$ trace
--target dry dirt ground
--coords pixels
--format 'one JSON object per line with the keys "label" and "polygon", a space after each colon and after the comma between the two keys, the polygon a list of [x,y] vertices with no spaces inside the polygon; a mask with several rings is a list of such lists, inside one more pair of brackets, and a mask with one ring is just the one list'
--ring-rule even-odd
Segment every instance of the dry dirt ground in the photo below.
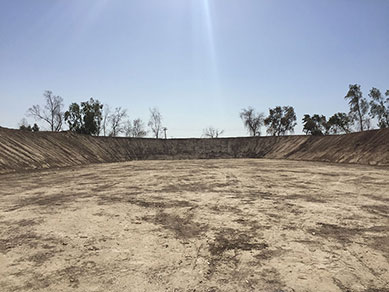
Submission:
{"label": "dry dirt ground", "polygon": [[237,159],[228,160],[137,161],[122,163],[93,165],[81,167],[9,174],[0,176],[0,291],[265,291],[269,292],[312,291],[357,291],[370,292],[389,291],[389,169],[365,166],[274,160]]}

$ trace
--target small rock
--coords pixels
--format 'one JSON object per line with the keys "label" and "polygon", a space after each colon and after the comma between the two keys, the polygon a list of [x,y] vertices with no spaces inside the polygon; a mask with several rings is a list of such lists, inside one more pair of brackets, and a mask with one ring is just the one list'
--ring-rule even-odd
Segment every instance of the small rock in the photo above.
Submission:
{"label": "small rock", "polygon": [[94,246],[90,246],[88,249],[88,250],[93,251],[99,250],[100,249]]}

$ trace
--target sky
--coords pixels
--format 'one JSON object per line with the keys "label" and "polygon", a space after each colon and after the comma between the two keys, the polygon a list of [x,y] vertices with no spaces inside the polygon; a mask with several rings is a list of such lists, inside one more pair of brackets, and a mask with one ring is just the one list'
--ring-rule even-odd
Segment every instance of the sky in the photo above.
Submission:
{"label": "sky", "polygon": [[[328,117],[337,112],[348,112],[348,106],[344,98],[350,84],[359,83],[366,97],[371,87],[377,87],[384,93],[389,87],[389,0],[108,0],[0,0],[0,126],[16,128],[31,105],[43,103],[43,91],[48,90],[63,97],[66,109],[72,102],[84,101],[92,97],[113,108],[120,106],[127,109],[130,119],[141,118],[147,123],[150,107],[157,107],[163,116],[163,125],[168,128],[168,137],[201,137],[204,128],[211,126],[224,130],[224,136],[243,136],[248,135],[239,116],[241,110],[249,106],[267,114],[271,107],[289,105],[295,108],[298,120],[297,135],[302,132],[301,120],[304,114],[323,114]],[[30,123],[35,121],[27,116]]]}

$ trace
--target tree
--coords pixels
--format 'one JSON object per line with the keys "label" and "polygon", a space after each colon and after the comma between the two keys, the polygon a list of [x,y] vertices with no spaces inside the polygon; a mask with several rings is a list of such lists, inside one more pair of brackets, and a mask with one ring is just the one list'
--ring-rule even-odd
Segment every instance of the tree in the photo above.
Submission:
{"label": "tree", "polygon": [[309,134],[314,135],[318,135],[322,134],[318,129],[317,125],[313,120],[309,114],[305,114],[303,120],[303,133],[304,131],[307,136]]}
{"label": "tree", "polygon": [[329,120],[328,119],[329,132],[335,134],[346,133],[350,133],[351,124],[352,122],[349,116],[345,113],[338,112],[332,116],[331,116]]}
{"label": "tree", "polygon": [[144,137],[147,135],[147,131],[145,129],[145,125],[143,121],[139,118],[133,121],[132,132],[132,137]]}
{"label": "tree", "polygon": [[69,107],[68,111],[65,112],[64,116],[65,120],[68,124],[70,132],[71,131],[73,131],[79,133],[85,133],[82,112],[80,105],[76,103],[72,103]]}
{"label": "tree", "polygon": [[164,139],[167,139],[167,129],[168,131],[167,127],[163,127],[162,130],[164,134]]}
{"label": "tree", "polygon": [[110,108],[106,103],[103,108],[103,115],[101,127],[103,135],[104,136],[106,136],[108,133],[108,123],[109,117],[111,113]]}
{"label": "tree", "polygon": [[34,124],[31,128],[31,126],[25,118],[23,118],[19,124],[19,129],[24,131],[37,132],[39,131],[39,127],[35,122]]}
{"label": "tree", "polygon": [[111,126],[111,130],[109,136],[111,136],[115,137],[124,132],[125,130],[124,120],[127,116],[127,110],[120,108],[122,107],[116,107],[114,111],[109,117],[109,123]]}
{"label": "tree", "polygon": [[125,137],[132,137],[132,122],[129,120],[127,120],[127,121],[122,124],[124,124],[123,127],[123,132]]}
{"label": "tree", "polygon": [[68,111],[66,111],[64,117],[68,124],[70,130],[81,134],[96,135],[100,135],[102,117],[102,113],[103,105],[97,100],[90,98],[90,100],[85,102],[81,102],[81,105],[74,103],[71,104]]}
{"label": "tree", "polygon": [[379,89],[375,88],[370,89],[369,97],[371,98],[370,105],[370,116],[373,118],[377,118],[378,122],[378,126],[382,129],[383,128],[388,128],[389,126],[389,90],[387,91],[386,91],[385,95],[388,96],[385,100]]}
{"label": "tree", "polygon": [[23,131],[30,131],[30,132],[32,131],[32,127],[31,126],[24,117],[19,124],[19,129]]}
{"label": "tree", "polygon": [[270,135],[277,136],[284,135],[288,132],[293,133],[296,125],[296,115],[293,107],[289,106],[278,106],[273,109],[269,109],[269,116],[264,120],[264,124],[268,127],[267,131]]}
{"label": "tree", "polygon": [[150,119],[148,123],[149,128],[150,126],[151,131],[156,139],[158,139],[160,134],[162,134],[163,129],[162,122],[162,116],[158,109],[155,107],[148,110],[150,110]]}
{"label": "tree", "polygon": [[53,95],[52,91],[47,90],[43,93],[46,102],[43,109],[41,109],[40,105],[34,105],[28,109],[28,115],[32,116],[37,120],[41,120],[48,123],[51,131],[59,131],[62,129],[63,119],[64,118],[63,113],[63,101],[62,97]]}
{"label": "tree", "polygon": [[84,118],[83,116],[85,130],[87,134],[94,135],[99,135],[101,131],[102,112],[103,106],[97,99],[96,101],[92,98],[90,98],[90,100],[86,102],[81,102],[82,111],[84,115]]}
{"label": "tree", "polygon": [[131,121],[127,121],[126,125],[125,126],[125,136],[128,137],[139,138],[144,137],[147,135],[147,131],[145,130],[145,126],[143,121],[140,118],[133,120],[132,124]]}
{"label": "tree", "polygon": [[326,117],[323,115],[314,114],[312,117],[308,114],[305,114],[303,120],[303,130],[308,136],[308,134],[315,135],[323,135],[328,134],[329,130],[329,126],[327,122]]}
{"label": "tree", "polygon": [[360,85],[356,84],[352,84],[354,85],[349,85],[349,90],[346,95],[345,98],[349,103],[350,108],[349,115],[354,123],[357,123],[360,131],[366,130],[370,128],[370,120],[367,114],[369,110],[369,105],[366,99],[362,95],[361,88],[360,90]]}
{"label": "tree", "polygon": [[207,138],[217,138],[224,133],[224,130],[220,130],[211,126],[203,130],[203,136]]}
{"label": "tree", "polygon": [[31,125],[25,126],[26,125],[22,125],[18,128],[23,131],[27,131],[32,132],[32,128]]}
{"label": "tree", "polygon": [[247,109],[243,109],[240,113],[240,117],[242,120],[244,124],[244,126],[247,130],[249,132],[250,136],[260,136],[261,134],[261,127],[263,126],[264,122],[264,114],[262,113],[256,113],[254,109],[255,108],[249,107]]}
{"label": "tree", "polygon": [[32,129],[33,132],[37,132],[41,129],[39,127],[35,122],[32,128]]}

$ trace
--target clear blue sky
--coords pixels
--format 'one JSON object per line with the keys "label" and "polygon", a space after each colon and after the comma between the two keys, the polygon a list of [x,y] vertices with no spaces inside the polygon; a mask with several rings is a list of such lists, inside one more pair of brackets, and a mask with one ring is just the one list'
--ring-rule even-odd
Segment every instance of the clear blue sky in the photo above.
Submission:
{"label": "clear blue sky", "polygon": [[64,98],[66,107],[72,102],[79,102],[93,97],[114,107],[121,106],[128,109],[130,118],[140,117],[147,121],[149,107],[158,106],[163,116],[170,137],[200,137],[204,128],[211,125],[225,130],[225,136],[246,135],[238,112],[249,105],[267,114],[268,108],[278,105],[291,105],[295,107],[299,124],[295,131],[301,134],[301,118],[306,113],[320,113],[329,116],[336,112],[348,110],[344,97],[350,83],[361,83],[365,95],[372,86],[385,90],[389,88],[389,0],[136,0],[0,0],[0,126],[17,127],[30,105],[43,103],[42,91],[49,89]]}

